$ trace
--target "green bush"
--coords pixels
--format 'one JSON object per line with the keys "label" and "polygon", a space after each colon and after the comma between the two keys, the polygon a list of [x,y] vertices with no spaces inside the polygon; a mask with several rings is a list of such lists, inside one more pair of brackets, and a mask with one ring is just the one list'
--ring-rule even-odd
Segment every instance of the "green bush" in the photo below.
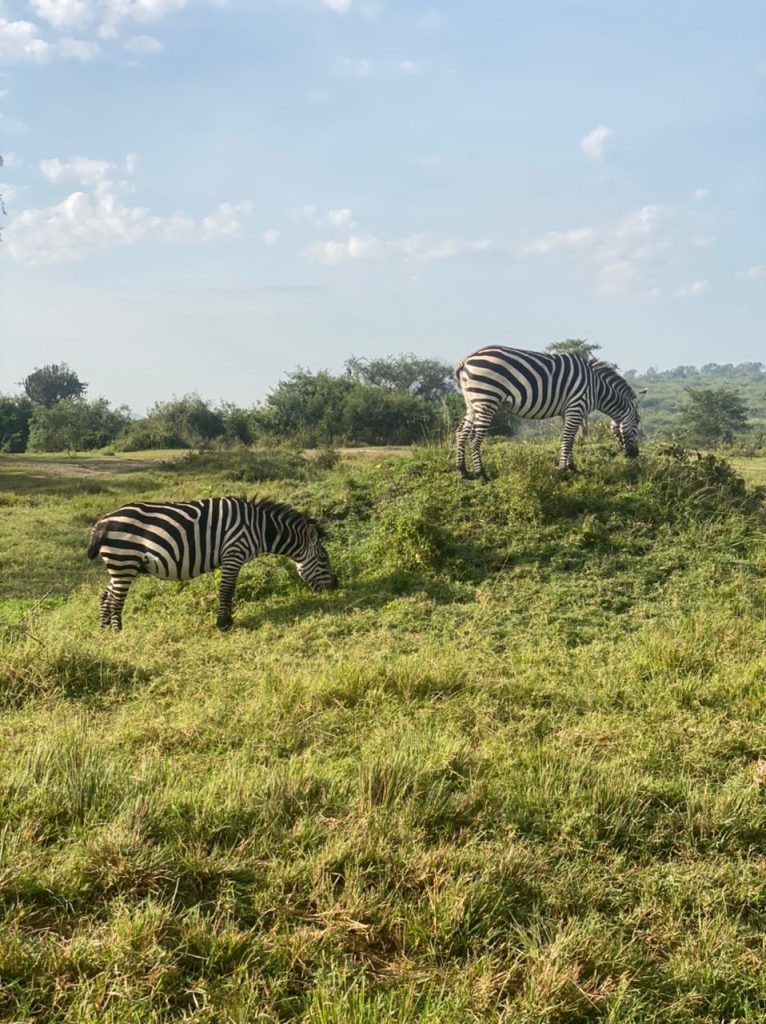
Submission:
{"label": "green bush", "polygon": [[105,398],[90,402],[83,399],[67,398],[48,407],[40,405],[35,407],[30,421],[28,447],[30,451],[54,452],[97,449],[113,442],[130,421],[129,410],[124,406],[113,410]]}

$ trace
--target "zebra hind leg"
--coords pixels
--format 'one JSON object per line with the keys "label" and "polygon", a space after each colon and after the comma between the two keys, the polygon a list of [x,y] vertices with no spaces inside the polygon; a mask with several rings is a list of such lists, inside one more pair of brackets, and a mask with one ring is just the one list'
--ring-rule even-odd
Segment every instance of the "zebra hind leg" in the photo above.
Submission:
{"label": "zebra hind leg", "polygon": [[484,468],[481,456],[481,447],[485,437],[489,429],[494,411],[488,414],[477,414],[474,420],[469,440],[471,455],[475,472],[474,478],[479,479],[484,483],[490,482]]}
{"label": "zebra hind leg", "polygon": [[113,576],[109,589],[109,619],[112,628],[116,633],[122,630],[122,610],[129,589],[136,575],[136,570],[129,575]]}
{"label": "zebra hind leg", "polygon": [[99,594],[100,620],[100,624],[101,628],[108,628],[110,624],[111,612],[111,597],[109,587]]}
{"label": "zebra hind leg", "polygon": [[465,449],[466,443],[472,432],[472,425],[467,413],[458,427],[456,435],[456,468],[458,472],[463,479],[472,479],[471,474],[467,471],[465,461]]}

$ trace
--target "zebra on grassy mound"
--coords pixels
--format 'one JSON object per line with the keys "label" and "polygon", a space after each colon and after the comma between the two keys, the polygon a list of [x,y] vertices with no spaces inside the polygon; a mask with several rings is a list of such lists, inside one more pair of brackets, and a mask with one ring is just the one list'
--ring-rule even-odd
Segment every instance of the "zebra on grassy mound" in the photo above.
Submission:
{"label": "zebra on grassy mound", "polygon": [[466,357],[457,368],[456,377],[466,403],[466,413],[457,430],[456,468],[464,478],[470,477],[465,462],[465,445],[469,445],[476,478],[487,479],[481,459],[481,446],[499,406],[507,402],[513,414],[524,419],[543,419],[562,416],[564,421],[558,465],[560,469],[574,469],[572,449],[575,436],[591,411],[601,411],[612,418],[612,432],[626,455],[631,458],[638,456],[639,403],[647,391],[636,392],[611,365],[578,353],[541,353],[488,345]]}
{"label": "zebra on grassy mound", "polygon": [[243,565],[260,553],[285,555],[294,562],[301,578],[314,590],[333,590],[338,583],[322,543],[323,531],[317,522],[287,505],[268,500],[218,497],[186,502],[138,502],[125,505],[101,518],[95,525],[87,551],[89,559],[102,557],[110,576],[109,587],[100,594],[100,621],[103,628],[122,629],[122,609],[129,589],[138,574],[145,573],[169,580],[187,580],[221,567],[221,571],[217,627],[225,629],[232,625],[231,606],[239,572]]}

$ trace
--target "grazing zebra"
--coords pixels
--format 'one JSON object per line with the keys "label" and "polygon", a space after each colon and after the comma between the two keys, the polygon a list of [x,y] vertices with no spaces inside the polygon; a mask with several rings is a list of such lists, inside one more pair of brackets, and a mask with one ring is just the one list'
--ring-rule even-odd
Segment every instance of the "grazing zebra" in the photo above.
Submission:
{"label": "grazing zebra", "polygon": [[260,553],[285,555],[293,560],[302,579],[314,590],[333,590],[338,583],[321,541],[322,530],[315,521],[286,505],[267,500],[221,497],[185,502],[137,502],[123,506],[100,519],[94,527],[87,553],[90,559],[101,556],[110,574],[110,586],[100,594],[100,625],[119,631],[122,626],[122,609],[128,590],[138,574],[145,573],[171,580],[188,580],[219,567],[222,571],[219,592],[218,627],[225,630],[232,625],[231,606],[238,575],[243,565]]}
{"label": "grazing zebra", "polygon": [[564,421],[559,462],[560,469],[574,469],[572,449],[575,436],[591,411],[598,410],[612,417],[611,429],[628,458],[638,455],[637,435],[639,424],[638,404],[646,391],[636,393],[619,373],[609,365],[581,354],[539,353],[489,345],[466,357],[457,368],[456,374],[466,405],[466,413],[457,431],[456,466],[462,477],[469,477],[465,463],[465,444],[469,443],[476,477],[487,480],[481,458],[481,445],[498,407],[507,400],[512,412],[521,418],[540,419],[562,416]]}

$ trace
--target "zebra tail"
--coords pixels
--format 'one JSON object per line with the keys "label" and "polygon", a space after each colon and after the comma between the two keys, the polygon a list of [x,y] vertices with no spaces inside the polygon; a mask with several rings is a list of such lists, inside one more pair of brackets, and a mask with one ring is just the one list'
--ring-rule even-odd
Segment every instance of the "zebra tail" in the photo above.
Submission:
{"label": "zebra tail", "polygon": [[455,369],[455,378],[459,386],[460,383],[460,373],[464,366],[466,361],[464,358]]}
{"label": "zebra tail", "polygon": [[106,539],[108,528],[108,520],[104,519],[98,522],[93,529],[90,541],[87,550],[87,557],[92,560],[96,558],[102,545]]}

